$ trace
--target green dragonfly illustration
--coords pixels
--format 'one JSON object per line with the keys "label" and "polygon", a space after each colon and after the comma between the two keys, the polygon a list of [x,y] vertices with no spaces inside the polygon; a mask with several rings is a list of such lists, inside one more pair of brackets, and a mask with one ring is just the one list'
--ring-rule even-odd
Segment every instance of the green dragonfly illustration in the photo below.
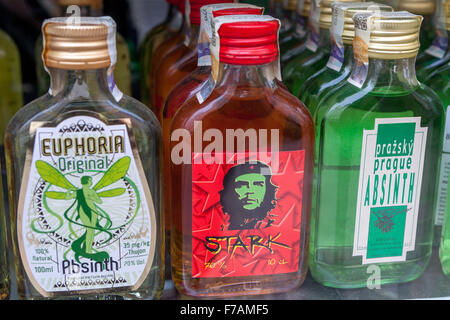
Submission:
{"label": "green dragonfly illustration", "polygon": [[70,224],[74,224],[83,228],[84,233],[72,242],[71,247],[77,261],[80,262],[80,257],[91,259],[98,262],[103,262],[111,256],[105,251],[96,251],[93,247],[95,236],[102,232],[108,235],[107,243],[112,239],[112,222],[107,213],[98,206],[103,203],[102,198],[113,198],[125,194],[126,188],[118,188],[102,191],[101,190],[125,177],[129,169],[131,161],[130,157],[123,157],[117,161],[107,170],[99,181],[92,188],[93,182],[92,176],[84,176],[80,178],[81,188],[75,186],[56,168],[44,161],[40,160],[36,161],[36,168],[42,179],[50,184],[66,190],[68,192],[48,191],[44,195],[50,199],[67,201],[73,200],[72,204],[64,213],[64,217]]}

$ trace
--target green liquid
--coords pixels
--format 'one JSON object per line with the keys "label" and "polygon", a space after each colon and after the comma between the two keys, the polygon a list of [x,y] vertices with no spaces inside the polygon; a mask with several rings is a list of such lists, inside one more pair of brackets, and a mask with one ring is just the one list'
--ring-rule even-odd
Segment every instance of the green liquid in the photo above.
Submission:
{"label": "green liquid", "polygon": [[424,86],[419,86],[413,91],[390,87],[381,87],[374,90],[370,88],[359,89],[349,83],[345,83],[321,102],[315,115],[316,133],[317,143],[319,147],[316,158],[314,193],[315,208],[312,215],[310,251],[310,269],[313,276],[317,281],[327,286],[342,288],[366,287],[372,273],[369,268],[372,264],[362,265],[362,256],[353,256],[353,248],[362,147],[364,130],[373,130],[376,118],[421,117],[421,126],[428,129],[415,244],[415,250],[406,253],[406,262],[377,263],[380,273],[379,284],[396,283],[410,281],[420,276],[426,267],[430,258],[433,230],[433,201],[435,193],[436,169],[441,146],[442,122],[442,108],[433,93]]}
{"label": "green liquid", "polygon": [[[435,242],[440,243],[440,258],[443,271],[445,275],[450,277],[450,202],[448,182],[448,177],[450,170],[450,150],[447,145],[449,137],[447,135],[449,129],[446,125],[444,136],[444,146],[442,154],[439,189],[436,204],[436,215],[438,215],[438,220],[443,220],[442,225],[436,224],[435,229]],[[432,72],[426,83],[428,85],[438,94],[443,104],[448,116],[448,111],[447,109],[450,104],[450,66],[447,64]]]}
{"label": "green liquid", "polygon": [[287,64],[283,72],[283,78],[284,82],[292,93],[298,97],[302,94],[301,89],[302,85],[308,78],[327,64],[330,53],[330,44],[324,47],[319,46],[316,52],[313,52],[307,49],[290,61]]}

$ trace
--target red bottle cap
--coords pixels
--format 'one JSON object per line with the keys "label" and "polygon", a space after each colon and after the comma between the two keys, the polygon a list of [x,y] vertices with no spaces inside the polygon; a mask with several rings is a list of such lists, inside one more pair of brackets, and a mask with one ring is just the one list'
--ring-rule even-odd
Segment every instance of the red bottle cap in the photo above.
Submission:
{"label": "red bottle cap", "polygon": [[234,0],[189,0],[190,8],[190,23],[194,25],[200,25],[201,21],[201,18],[200,9],[202,6],[221,3],[234,3]]}
{"label": "red bottle cap", "polygon": [[278,20],[271,20],[267,21],[242,21],[225,23],[220,26],[218,32],[220,40],[220,61],[227,64],[248,65],[253,65],[266,64],[274,61],[278,55],[278,31],[280,26]]}

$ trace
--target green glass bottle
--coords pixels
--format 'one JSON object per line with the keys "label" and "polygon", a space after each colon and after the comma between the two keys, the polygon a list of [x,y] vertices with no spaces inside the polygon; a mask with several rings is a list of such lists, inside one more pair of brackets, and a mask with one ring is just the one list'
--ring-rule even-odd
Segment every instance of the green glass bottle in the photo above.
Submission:
{"label": "green glass bottle", "polygon": [[252,4],[261,7],[263,7],[265,12],[269,12],[269,0],[241,0],[238,2],[243,3]]}
{"label": "green glass bottle", "polygon": [[[382,284],[411,281],[420,276],[427,266],[431,253],[433,229],[433,205],[436,187],[438,160],[442,144],[443,107],[437,95],[429,88],[416,80],[414,63],[419,47],[419,33],[422,17],[405,12],[388,13],[358,13],[354,16],[355,26],[355,39],[353,43],[355,62],[352,74],[340,89],[321,101],[314,117],[319,139],[316,197],[316,208],[312,218],[310,249],[310,270],[315,280],[327,286],[340,288],[377,287]],[[320,119],[319,115],[322,107],[326,110]]]}
{"label": "green glass bottle", "polygon": [[3,145],[5,130],[11,118],[23,104],[22,81],[20,55],[17,47],[14,42],[4,31],[0,30],[0,111],[2,118],[0,121],[0,142],[1,154],[3,158]]}
{"label": "green glass bottle", "polygon": [[[304,82],[312,75],[326,65],[331,51],[331,45],[329,29],[331,25],[331,0],[315,0],[311,2],[311,13],[309,23],[310,31],[305,45],[307,49],[299,55],[289,61],[283,71],[283,78],[287,86],[294,95],[300,96],[300,89]],[[351,0],[343,2],[358,2]]]}
{"label": "green glass bottle", "polygon": [[298,0],[283,0],[282,3],[283,13],[283,17],[281,21],[281,26],[282,24],[283,31],[281,31],[279,35],[279,39],[280,45],[291,41],[293,36],[295,32],[296,14],[296,9]]}
{"label": "green glass bottle", "polygon": [[419,54],[416,61],[417,76],[420,82],[427,82],[431,73],[438,68],[446,64],[450,61],[450,54],[448,36],[448,32],[450,29],[450,0],[437,0],[437,7],[435,20],[436,22],[436,36],[431,46]]}
{"label": "green glass bottle", "polygon": [[150,77],[149,79],[150,66],[152,55],[157,47],[162,43],[177,33],[181,32],[181,28],[183,24],[183,16],[178,7],[179,0],[167,0],[169,7],[168,14],[164,22],[151,29],[146,35],[139,48],[140,68],[141,75],[140,76],[141,89],[140,94],[140,99],[144,104],[149,105],[150,101],[149,93],[150,91]]}
{"label": "green glass bottle", "polygon": [[450,209],[449,202],[450,198],[448,194],[448,181],[450,174],[450,137],[449,133],[450,129],[450,122],[448,108],[450,105],[450,64],[447,63],[433,71],[425,84],[427,85],[437,93],[443,103],[446,114],[446,119],[441,160],[440,169],[440,174],[438,182],[438,188],[435,206],[435,221],[434,239],[433,244],[440,247],[440,256],[442,265],[444,269],[444,273],[449,274],[449,270],[450,247],[449,243],[450,235],[449,233],[450,229],[448,225],[450,221],[449,213]]}
{"label": "green glass bottle", "polygon": [[308,37],[309,30],[308,23],[308,17],[310,13],[311,4],[311,0],[298,0],[296,12],[297,12],[296,33],[295,37],[290,41],[281,45],[280,46],[280,62],[283,69],[290,60],[299,55],[306,50],[306,41]]}
{"label": "green glass bottle", "polygon": [[332,23],[330,29],[332,50],[327,65],[309,77],[302,86],[300,90],[300,100],[304,102],[313,116],[320,99],[324,96],[337,85],[348,78],[352,69],[354,60],[352,43],[354,38],[354,24],[351,19],[355,13],[367,11],[393,11],[392,7],[385,5],[372,2],[350,3],[344,3],[336,2],[332,4]]}
{"label": "green glass bottle", "polygon": [[[0,301],[8,299],[10,294],[10,288],[8,267],[8,263],[7,248],[8,248],[7,241],[6,221],[5,208],[3,198],[3,194],[4,193],[0,192]],[[0,190],[3,190],[2,184],[2,180],[0,180]]]}
{"label": "green glass bottle", "polygon": [[[117,63],[114,70],[114,78],[120,90],[127,95],[131,96],[132,87],[131,64],[130,50],[126,41],[118,32],[117,34],[116,44],[117,48]],[[102,15],[103,9],[103,0],[58,0],[58,4],[60,5],[62,15],[66,14],[70,16],[75,15],[98,17]],[[43,39],[41,34],[35,45],[35,55],[38,96],[44,95],[50,87],[50,77],[44,67],[42,60]],[[72,5],[80,7],[76,10]]]}
{"label": "green glass bottle", "polygon": [[[291,23],[290,30],[288,34],[282,37],[280,36],[280,52],[284,53],[296,46],[306,38],[307,30],[307,19],[298,13],[302,11],[304,0],[286,0],[285,2],[286,10],[288,18]],[[300,8],[300,11],[297,9]]]}

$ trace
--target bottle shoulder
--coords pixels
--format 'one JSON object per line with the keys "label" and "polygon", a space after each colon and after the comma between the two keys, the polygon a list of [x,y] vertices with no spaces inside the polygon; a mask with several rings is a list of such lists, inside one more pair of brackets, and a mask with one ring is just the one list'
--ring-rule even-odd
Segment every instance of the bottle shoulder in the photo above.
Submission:
{"label": "bottle shoulder", "polygon": [[312,128],[313,126],[311,115],[303,103],[281,86],[278,85],[274,91],[268,89],[250,93],[244,89],[240,92],[236,89],[231,92],[224,91],[216,88],[204,102],[200,104],[195,96],[186,101],[174,117],[172,124],[172,129],[183,128],[189,130],[193,130],[195,121],[201,121],[205,124],[203,128],[208,127],[221,129],[246,128],[267,128],[276,127],[281,128],[285,126],[286,122],[291,122],[302,128]]}
{"label": "bottle shoulder", "polygon": [[148,134],[161,135],[161,130],[160,125],[153,112],[141,103],[134,99],[124,95],[119,102],[107,100],[102,100],[96,101],[92,100],[75,100],[67,101],[57,96],[56,97],[46,94],[23,107],[14,115],[9,124],[7,130],[9,139],[14,139],[18,136],[26,136],[30,134],[30,127],[33,122],[44,123],[53,123],[61,121],[74,116],[92,116],[100,119],[104,121],[112,121],[122,119],[129,119],[133,130],[144,131]]}
{"label": "bottle shoulder", "polygon": [[443,116],[443,107],[439,98],[433,90],[426,86],[420,83],[413,88],[405,89],[406,88],[380,87],[375,89],[367,86],[360,89],[349,83],[346,83],[322,100],[319,107],[320,111],[320,117],[325,120],[337,120],[343,117],[351,116],[367,118],[386,117],[396,117],[409,116],[420,117],[425,121],[433,121]]}

